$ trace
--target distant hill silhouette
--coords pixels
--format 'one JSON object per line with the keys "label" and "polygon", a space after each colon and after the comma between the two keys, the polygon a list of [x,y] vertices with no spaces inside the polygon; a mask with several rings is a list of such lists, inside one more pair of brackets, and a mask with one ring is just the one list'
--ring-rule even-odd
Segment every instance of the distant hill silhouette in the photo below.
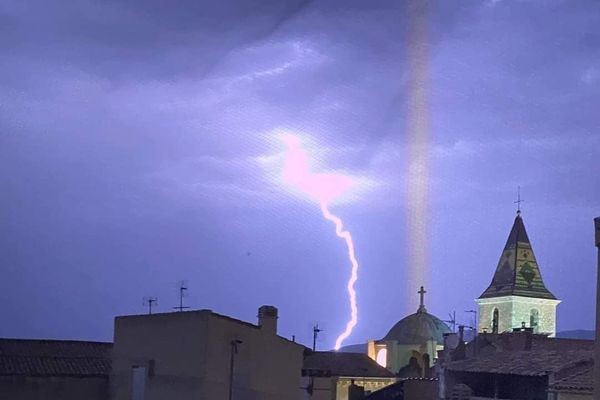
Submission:
{"label": "distant hill silhouette", "polygon": [[361,353],[366,354],[367,352],[367,343],[364,343],[360,344],[356,344],[344,346],[339,349],[340,352],[355,353]]}
{"label": "distant hill silhouette", "polygon": [[567,330],[569,331],[564,331],[558,332],[556,336],[559,338],[582,339],[593,340],[595,339],[595,331],[591,330]]}

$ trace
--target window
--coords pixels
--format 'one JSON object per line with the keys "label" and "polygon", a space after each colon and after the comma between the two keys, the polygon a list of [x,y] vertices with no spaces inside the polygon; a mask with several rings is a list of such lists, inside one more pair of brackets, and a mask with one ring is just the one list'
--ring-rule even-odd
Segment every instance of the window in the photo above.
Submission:
{"label": "window", "polygon": [[532,309],[530,313],[530,328],[532,328],[534,333],[538,333],[539,319],[539,311],[536,309]]}
{"label": "window", "polygon": [[497,308],[496,307],[493,311],[492,322],[492,333],[496,333],[495,334],[499,333],[499,312]]}
{"label": "window", "polygon": [[386,348],[382,348],[377,352],[376,361],[380,366],[387,367],[387,350]]}

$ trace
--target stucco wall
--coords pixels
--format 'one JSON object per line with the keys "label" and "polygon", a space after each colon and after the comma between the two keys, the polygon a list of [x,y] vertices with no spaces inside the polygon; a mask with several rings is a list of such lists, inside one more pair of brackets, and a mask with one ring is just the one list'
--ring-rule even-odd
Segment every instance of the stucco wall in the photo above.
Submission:
{"label": "stucco wall", "polygon": [[[396,378],[374,378],[352,377],[316,377],[312,379],[313,385],[313,392],[311,397],[302,392],[299,399],[322,400],[348,400],[348,388],[353,380],[356,385],[364,387],[366,393],[376,391],[396,382]],[[303,387],[307,386],[310,382],[312,378],[304,377]]]}
{"label": "stucco wall", "polygon": [[116,317],[113,353],[113,371],[111,375],[112,400],[130,400],[132,367],[138,365],[150,367],[145,388],[145,400],[161,400],[166,398],[189,399],[224,399],[228,397],[232,340],[241,340],[235,355],[233,388],[234,397],[261,400],[298,399],[303,358],[303,347],[251,324],[205,311],[201,311],[122,317]]}
{"label": "stucco wall", "polygon": [[[112,369],[110,383],[112,400],[130,400],[132,367],[136,365],[148,367],[148,375],[145,394],[145,400],[157,400],[170,397],[185,399],[200,395],[202,388],[202,372],[205,367],[206,341],[201,339],[206,336],[208,320],[210,312],[197,312],[193,313],[178,313],[117,317],[115,321]],[[150,370],[152,359],[154,363],[154,371]]]}
{"label": "stucco wall", "polygon": [[478,300],[479,307],[478,320],[478,331],[481,332],[486,331],[492,333],[492,325],[494,309],[498,309],[499,320],[498,321],[498,331],[499,333],[512,330],[514,328],[512,320],[512,304],[506,296],[505,298],[485,299]]}
{"label": "stucco wall", "polygon": [[79,400],[83,399],[90,400],[108,400],[108,377],[87,377],[83,378],[73,377],[44,377],[0,376],[0,399],[21,400]]}
{"label": "stucco wall", "polygon": [[304,349],[299,345],[286,340],[274,334],[251,325],[242,325],[237,321],[231,319],[213,316],[209,325],[209,344],[207,348],[207,361],[212,367],[206,371],[206,379],[211,382],[210,393],[215,398],[226,398],[229,385],[229,369],[231,342],[234,338],[242,341],[235,356],[234,393],[239,398],[272,400],[281,399],[297,399],[299,391]]}
{"label": "stucco wall", "polygon": [[348,389],[354,379],[354,385],[363,387],[365,391],[365,394],[381,389],[396,382],[396,378],[372,378],[350,377],[339,377],[334,379],[333,385],[335,388],[335,400],[348,400]]}

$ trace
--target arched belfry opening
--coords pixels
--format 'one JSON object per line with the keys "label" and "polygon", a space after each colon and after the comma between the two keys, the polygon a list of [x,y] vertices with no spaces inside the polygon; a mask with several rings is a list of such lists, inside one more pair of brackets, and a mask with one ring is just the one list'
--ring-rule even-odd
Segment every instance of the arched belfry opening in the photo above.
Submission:
{"label": "arched belfry opening", "polygon": [[492,322],[492,333],[496,334],[499,333],[499,310],[496,308],[495,307],[493,311]]}
{"label": "arched belfry opening", "polygon": [[539,319],[539,311],[536,309],[531,309],[530,314],[530,328],[532,328],[534,333],[538,333]]}

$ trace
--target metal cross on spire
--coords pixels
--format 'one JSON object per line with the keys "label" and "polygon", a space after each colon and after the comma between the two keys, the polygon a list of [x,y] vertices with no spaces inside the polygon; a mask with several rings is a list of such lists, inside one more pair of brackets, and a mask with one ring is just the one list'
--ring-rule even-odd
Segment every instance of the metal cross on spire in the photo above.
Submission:
{"label": "metal cross on spire", "polygon": [[520,204],[525,201],[521,199],[520,188],[520,186],[518,186],[518,196],[517,201],[513,202],[516,204],[517,204],[517,214],[520,214],[521,212]]}
{"label": "metal cross on spire", "polygon": [[421,286],[419,291],[418,292],[420,296],[420,303],[419,310],[425,310],[424,300],[424,296],[427,292],[425,291],[423,286]]}

